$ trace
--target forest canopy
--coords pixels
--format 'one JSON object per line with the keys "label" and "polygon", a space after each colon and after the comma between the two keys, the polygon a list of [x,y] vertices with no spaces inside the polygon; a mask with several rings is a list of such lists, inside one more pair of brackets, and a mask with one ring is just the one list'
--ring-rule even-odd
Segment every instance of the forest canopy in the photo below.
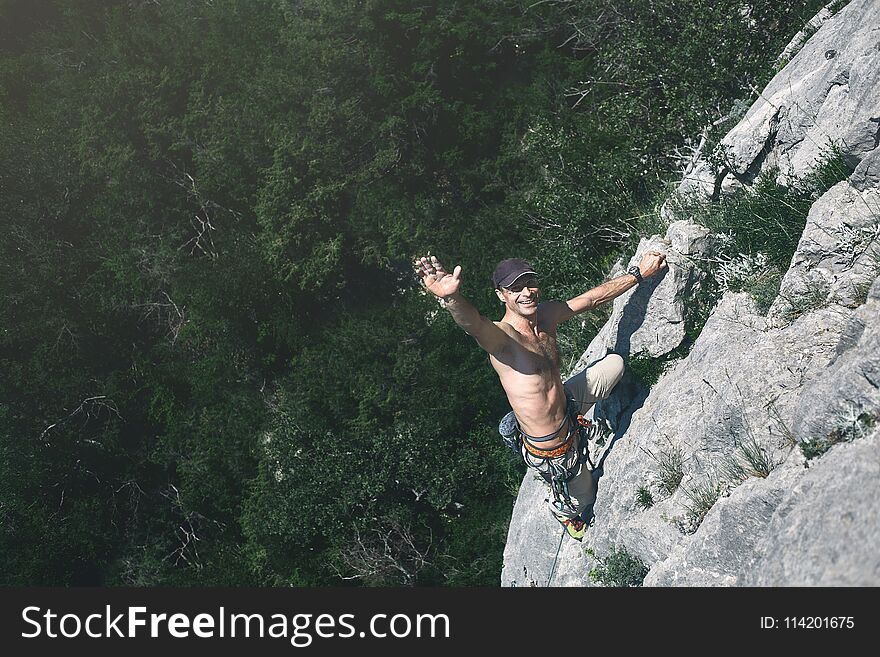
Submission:
{"label": "forest canopy", "polygon": [[[0,551],[4,585],[497,585],[511,507],[523,471],[507,457],[494,429],[508,403],[481,350],[421,291],[410,262],[427,251],[463,268],[464,292],[487,317],[500,316],[489,278],[499,259],[518,255],[536,263],[548,296],[574,295],[600,282],[617,256],[629,249],[703,133],[710,140],[732,125],[773,71],[774,59],[821,2],[678,0],[492,0],[407,2],[403,0],[0,0],[0,327]],[[564,362],[588,344],[596,318],[575,325],[561,337]]]}

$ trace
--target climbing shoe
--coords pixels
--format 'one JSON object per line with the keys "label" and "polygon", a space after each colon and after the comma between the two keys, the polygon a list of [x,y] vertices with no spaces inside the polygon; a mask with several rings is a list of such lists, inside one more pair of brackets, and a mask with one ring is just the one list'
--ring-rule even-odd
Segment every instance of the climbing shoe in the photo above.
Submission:
{"label": "climbing shoe", "polygon": [[565,528],[569,536],[577,541],[581,541],[587,529],[587,523],[577,517],[570,518],[554,512],[553,515]]}

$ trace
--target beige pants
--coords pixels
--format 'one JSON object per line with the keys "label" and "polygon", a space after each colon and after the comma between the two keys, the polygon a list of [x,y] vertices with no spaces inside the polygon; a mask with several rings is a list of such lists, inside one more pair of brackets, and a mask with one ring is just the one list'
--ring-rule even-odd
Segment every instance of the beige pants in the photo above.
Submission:
{"label": "beige pants", "polygon": [[[624,374],[624,361],[618,354],[609,354],[602,359],[568,379],[564,385],[578,403],[580,414],[586,414],[597,401],[607,398]],[[568,492],[577,516],[581,513],[596,500],[597,486],[588,463],[582,462],[578,472],[568,482]],[[564,459],[571,454],[577,454],[579,436],[576,434],[572,447],[567,454],[559,458]]]}
{"label": "beige pants", "polygon": [[579,404],[579,412],[585,414],[591,409],[595,402],[607,398],[613,389],[622,378],[624,371],[624,362],[622,357],[616,354],[611,353],[589,367],[584,369],[565,381],[564,386]]}

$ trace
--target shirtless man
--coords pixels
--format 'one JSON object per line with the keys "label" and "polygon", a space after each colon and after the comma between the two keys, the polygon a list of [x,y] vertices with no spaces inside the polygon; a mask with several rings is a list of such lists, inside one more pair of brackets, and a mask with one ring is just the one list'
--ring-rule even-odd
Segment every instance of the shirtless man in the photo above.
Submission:
{"label": "shirtless man", "polygon": [[434,255],[415,260],[415,268],[427,290],[438,297],[457,323],[489,354],[489,360],[499,377],[516,419],[524,444],[523,455],[528,465],[542,471],[549,482],[553,472],[565,471],[564,483],[558,492],[551,482],[554,495],[551,510],[574,538],[580,539],[586,529],[580,515],[595,499],[595,482],[590,471],[577,456],[580,446],[568,399],[573,398],[579,412],[583,414],[598,400],[606,398],[623,375],[624,361],[618,354],[611,354],[562,383],[556,339],[557,325],[571,318],[611,300],[667,267],[664,254],[652,250],[643,256],[638,266],[566,302],[552,301],[541,302],[537,275],[528,262],[516,258],[500,262],[493,275],[496,295],[506,309],[501,321],[492,321],[482,315],[461,293],[461,267],[457,265],[450,274]]}

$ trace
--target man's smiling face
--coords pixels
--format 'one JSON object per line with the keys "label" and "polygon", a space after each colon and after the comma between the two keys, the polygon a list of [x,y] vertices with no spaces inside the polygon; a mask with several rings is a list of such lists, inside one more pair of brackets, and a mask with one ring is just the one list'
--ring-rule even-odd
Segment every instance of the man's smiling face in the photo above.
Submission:
{"label": "man's smiling face", "polygon": [[521,316],[530,317],[536,314],[540,294],[537,276],[527,275],[515,280],[510,286],[497,289],[496,293],[510,311]]}

